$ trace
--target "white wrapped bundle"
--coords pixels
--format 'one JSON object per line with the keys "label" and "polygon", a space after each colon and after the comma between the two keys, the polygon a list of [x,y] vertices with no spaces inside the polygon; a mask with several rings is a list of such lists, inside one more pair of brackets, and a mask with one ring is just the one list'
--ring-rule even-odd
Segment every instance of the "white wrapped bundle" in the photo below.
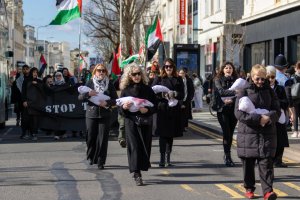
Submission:
{"label": "white wrapped bundle", "polygon": [[239,90],[247,88],[249,85],[249,84],[245,79],[239,78],[238,78],[229,89],[230,90]]}
{"label": "white wrapped bundle", "polygon": [[250,114],[253,113],[260,114],[262,114],[260,115],[269,113],[269,111],[265,109],[255,108],[254,104],[252,102],[249,98],[245,96],[245,97],[240,98],[239,103],[239,110],[243,111]]}
{"label": "white wrapped bundle", "polygon": [[[99,93],[95,96],[93,96],[88,99],[88,100],[97,105],[99,105],[100,101],[103,101],[110,100],[110,97],[106,95],[102,94],[104,93]],[[92,89],[86,86],[82,86],[78,87],[78,92],[81,94],[86,93],[91,91]]]}
{"label": "white wrapped bundle", "polygon": [[129,101],[133,103],[129,110],[131,112],[135,112],[140,111],[138,110],[142,107],[151,107],[155,106],[149,101],[145,99],[142,99],[134,97],[129,96],[127,97],[123,97],[116,100],[116,104],[117,106],[121,106],[125,103]]}
{"label": "white wrapped bundle", "polygon": [[[241,97],[239,101],[239,110],[243,111],[250,114],[253,113],[260,114],[260,115],[264,114],[268,114],[269,112],[269,111],[265,109],[255,108],[255,107],[251,100],[247,97]],[[284,124],[286,119],[285,114],[283,109],[281,109],[281,114],[279,120],[278,118],[278,123],[283,124]]]}
{"label": "white wrapped bundle", "polygon": [[155,94],[162,92],[169,92],[170,90],[170,89],[164,86],[160,85],[156,85],[152,87],[153,90]]}
{"label": "white wrapped bundle", "polygon": [[[162,92],[168,93],[167,92],[171,91],[170,89],[164,86],[160,85],[156,85],[152,87],[152,91],[153,90],[155,94]],[[177,99],[173,98],[172,99],[168,99],[168,105],[171,107],[173,107],[177,105],[178,101]]]}

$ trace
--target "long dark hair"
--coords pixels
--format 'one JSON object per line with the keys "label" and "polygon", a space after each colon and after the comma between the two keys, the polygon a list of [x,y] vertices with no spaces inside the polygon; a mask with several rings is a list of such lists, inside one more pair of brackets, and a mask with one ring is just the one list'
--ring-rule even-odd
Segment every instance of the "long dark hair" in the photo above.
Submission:
{"label": "long dark hair", "polygon": [[35,67],[34,67],[30,69],[29,75],[29,79],[34,80],[33,76],[33,72],[36,71],[38,75],[38,69]]}
{"label": "long dark hair", "polygon": [[172,65],[170,66],[173,66],[172,76],[175,77],[179,76],[177,75],[177,71],[175,63],[173,60],[174,59],[168,58],[164,61],[164,66],[162,68],[162,73],[161,71],[160,75],[162,78],[167,76],[166,69],[165,71],[165,66],[166,62],[168,62]]}
{"label": "long dark hair", "polygon": [[232,75],[231,76],[235,79],[239,78],[238,77],[237,71],[236,70],[232,62],[227,61],[225,62],[224,62],[222,66],[220,68],[216,76],[217,79],[218,77],[218,79],[222,77],[224,77],[224,68],[227,66],[225,65],[230,65],[233,69]]}

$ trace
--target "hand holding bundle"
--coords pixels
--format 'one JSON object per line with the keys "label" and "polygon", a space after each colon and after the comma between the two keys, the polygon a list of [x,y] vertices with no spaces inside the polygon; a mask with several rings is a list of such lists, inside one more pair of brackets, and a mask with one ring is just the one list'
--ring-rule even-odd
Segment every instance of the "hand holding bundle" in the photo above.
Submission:
{"label": "hand holding bundle", "polygon": [[129,96],[127,97],[123,97],[116,100],[116,105],[119,106],[124,106],[122,105],[128,102],[131,102],[132,104],[129,109],[130,112],[136,112],[140,110],[140,108],[147,107],[151,107],[155,106],[149,101],[145,99],[136,98],[136,97]]}
{"label": "hand holding bundle", "polygon": [[176,93],[176,91],[172,91],[168,88],[164,86],[160,85],[156,85],[152,87],[152,91],[153,90],[155,94],[159,93],[163,92],[161,93],[166,93],[166,95],[164,96],[168,101],[168,105],[171,107],[173,107],[177,105],[178,101],[179,100],[175,99]]}
{"label": "hand holding bundle", "polygon": [[[100,101],[103,101],[110,100],[110,97],[106,95],[105,95],[102,93],[97,93],[97,95],[95,96],[91,96],[88,100],[97,105],[101,104],[100,103]],[[81,86],[79,87],[78,88],[78,92],[81,94],[90,92],[92,89],[86,86]]]}

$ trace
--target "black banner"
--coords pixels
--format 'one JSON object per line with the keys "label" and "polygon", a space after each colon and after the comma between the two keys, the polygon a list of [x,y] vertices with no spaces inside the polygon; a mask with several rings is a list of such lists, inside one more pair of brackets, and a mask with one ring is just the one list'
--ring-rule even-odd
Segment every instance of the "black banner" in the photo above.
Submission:
{"label": "black banner", "polygon": [[64,130],[77,131],[86,130],[85,125],[85,114],[87,102],[83,102],[78,100],[78,96],[77,87],[63,86],[54,86],[50,88],[46,88],[38,84],[34,85],[30,83],[27,88],[27,96],[28,108],[29,114],[37,115],[39,120],[39,128],[49,129],[54,130]]}

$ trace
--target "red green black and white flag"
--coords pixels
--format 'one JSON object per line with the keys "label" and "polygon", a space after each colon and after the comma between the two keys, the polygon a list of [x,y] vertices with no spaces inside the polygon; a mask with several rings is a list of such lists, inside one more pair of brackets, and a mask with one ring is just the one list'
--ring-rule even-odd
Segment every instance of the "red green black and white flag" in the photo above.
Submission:
{"label": "red green black and white flag", "polygon": [[161,31],[160,24],[160,22],[157,15],[156,17],[153,24],[150,27],[147,32],[146,36],[145,41],[147,52],[148,61],[149,59],[150,61],[156,52],[161,42],[162,44],[163,40],[163,37]]}
{"label": "red green black and white flag", "polygon": [[79,18],[81,17],[82,9],[82,0],[56,0],[56,6],[58,10],[58,12],[55,18],[55,20],[54,18],[50,24],[51,25],[61,25],[65,24],[74,19]]}

